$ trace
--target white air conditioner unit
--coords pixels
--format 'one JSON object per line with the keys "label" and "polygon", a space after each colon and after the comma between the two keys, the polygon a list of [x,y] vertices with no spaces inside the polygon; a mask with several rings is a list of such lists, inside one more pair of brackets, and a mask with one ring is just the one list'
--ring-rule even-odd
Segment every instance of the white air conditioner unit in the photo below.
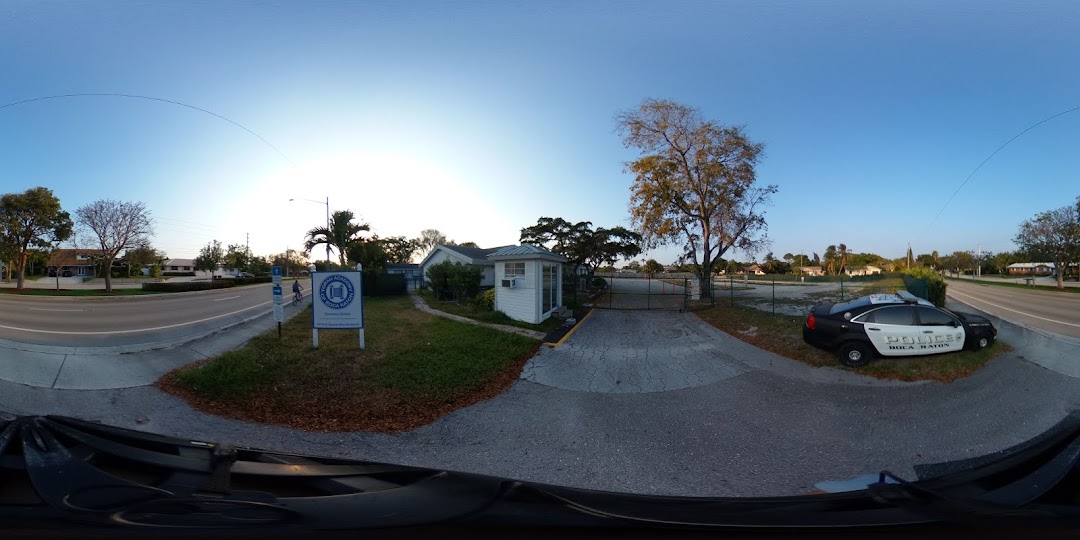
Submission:
{"label": "white air conditioner unit", "polygon": [[512,278],[510,279],[503,279],[501,282],[501,286],[505,288],[516,288],[518,284],[517,279]]}

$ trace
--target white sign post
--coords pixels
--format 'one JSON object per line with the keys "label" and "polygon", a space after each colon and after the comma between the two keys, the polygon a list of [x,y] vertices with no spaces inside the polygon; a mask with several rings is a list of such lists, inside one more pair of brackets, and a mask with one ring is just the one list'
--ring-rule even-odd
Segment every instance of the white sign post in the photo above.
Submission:
{"label": "white sign post", "polygon": [[318,348],[318,333],[320,329],[359,329],[359,348],[365,348],[365,340],[363,320],[361,265],[357,265],[356,271],[313,272],[312,277],[313,321],[313,347]]}
{"label": "white sign post", "polygon": [[274,319],[277,323],[279,338],[281,338],[281,324],[283,321],[283,303],[281,283],[281,268],[278,266],[272,266],[272,280],[273,286],[272,290],[273,308]]}

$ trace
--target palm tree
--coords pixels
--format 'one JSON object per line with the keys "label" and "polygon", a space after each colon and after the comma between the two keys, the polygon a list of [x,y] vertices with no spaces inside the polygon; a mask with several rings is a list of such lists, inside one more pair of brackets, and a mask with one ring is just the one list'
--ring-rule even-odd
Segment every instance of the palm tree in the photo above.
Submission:
{"label": "palm tree", "polygon": [[846,266],[846,257],[848,253],[848,249],[846,245],[842,243],[838,245],[838,253],[840,265],[838,271],[839,272],[843,272]]}
{"label": "palm tree", "polygon": [[356,215],[350,210],[333,211],[329,230],[324,226],[314,228],[308,231],[304,250],[309,253],[317,245],[328,245],[337,251],[341,266],[345,268],[348,248],[354,244],[363,240],[359,233],[370,231],[369,224],[352,222]]}

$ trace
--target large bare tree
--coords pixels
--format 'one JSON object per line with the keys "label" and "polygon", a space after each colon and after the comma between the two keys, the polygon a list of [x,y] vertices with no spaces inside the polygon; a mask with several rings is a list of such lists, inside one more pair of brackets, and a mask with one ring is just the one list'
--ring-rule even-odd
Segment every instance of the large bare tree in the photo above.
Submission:
{"label": "large bare tree", "polygon": [[616,114],[616,126],[625,147],[639,150],[642,156],[627,164],[627,171],[635,175],[629,207],[632,221],[649,248],[675,243],[683,244],[685,259],[691,261],[696,275],[701,279],[701,297],[712,297],[711,274],[714,267],[726,252],[734,248],[750,252],[760,249],[768,243],[763,209],[777,190],[776,185],[760,186],[756,184],[756,167],[763,154],[764,144],[750,141],[742,127],[723,125],[704,119],[698,109],[665,100],[647,99],[637,108]]}
{"label": "large bare tree", "polygon": [[111,278],[113,261],[125,250],[137,248],[147,244],[154,231],[150,213],[142,202],[126,202],[107,199],[102,199],[76,209],[76,222],[81,238],[80,242],[86,246],[93,245],[95,249],[100,249],[105,277],[105,291],[112,292]]}

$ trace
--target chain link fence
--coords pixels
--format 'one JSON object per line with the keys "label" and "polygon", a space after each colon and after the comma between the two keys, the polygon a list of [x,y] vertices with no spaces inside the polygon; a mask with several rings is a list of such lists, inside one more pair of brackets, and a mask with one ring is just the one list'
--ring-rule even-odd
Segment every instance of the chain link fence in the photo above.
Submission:
{"label": "chain link fence", "polygon": [[798,276],[782,275],[747,276],[718,276],[713,279],[713,298],[687,302],[687,310],[705,309],[718,305],[749,307],[779,315],[804,316],[815,303],[823,300],[843,301],[871,294],[890,293],[905,289],[922,298],[927,298],[926,280],[898,274],[877,274],[866,276],[816,276],[802,279]]}

